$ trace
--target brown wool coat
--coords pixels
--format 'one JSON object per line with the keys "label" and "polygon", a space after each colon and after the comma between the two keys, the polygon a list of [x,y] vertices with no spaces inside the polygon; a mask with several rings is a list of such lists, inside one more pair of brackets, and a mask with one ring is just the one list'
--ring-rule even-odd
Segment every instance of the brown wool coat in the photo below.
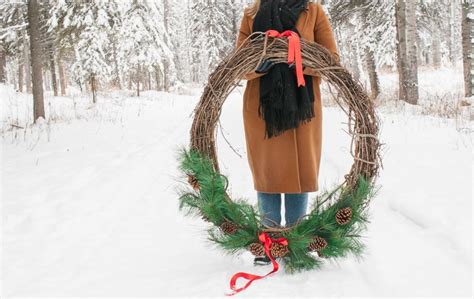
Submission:
{"label": "brown wool coat", "polygon": [[[248,161],[253,176],[254,190],[271,193],[290,193],[313,192],[319,190],[318,181],[322,143],[322,109],[320,89],[321,79],[313,69],[305,68],[304,73],[312,76],[313,81],[315,117],[308,122],[294,129],[287,130],[281,135],[264,140],[265,121],[258,116],[259,98],[259,79],[262,75],[254,72],[246,74],[244,78],[247,82],[243,98],[243,117]],[[307,8],[299,15],[296,25],[302,39],[316,42],[327,48],[339,58],[331,25],[320,4],[310,2]],[[253,19],[245,10],[236,44],[237,48],[252,33]]]}

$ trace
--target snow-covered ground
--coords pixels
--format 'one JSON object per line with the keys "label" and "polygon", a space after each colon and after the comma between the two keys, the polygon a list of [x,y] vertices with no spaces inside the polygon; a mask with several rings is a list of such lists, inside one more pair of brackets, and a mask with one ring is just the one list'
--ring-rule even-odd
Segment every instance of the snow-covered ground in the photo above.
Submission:
{"label": "snow-covered ground", "polygon": [[[206,239],[206,223],[198,219],[189,219],[179,212],[175,186],[184,180],[177,171],[176,153],[180,146],[187,146],[191,121],[190,115],[199,97],[199,89],[192,95],[175,95],[147,91],[139,99],[124,92],[102,94],[96,106],[88,105],[89,99],[80,95],[59,98],[47,97],[47,111],[55,116],[53,122],[11,131],[11,122],[23,128],[31,114],[30,96],[16,94],[10,87],[1,86],[2,128],[1,194],[2,212],[2,297],[27,296],[114,296],[189,297],[222,296],[227,292],[230,276],[239,271],[265,275],[272,266],[254,267],[250,253],[228,257]],[[416,114],[381,112],[381,138],[385,145],[383,155],[384,167],[378,182],[382,187],[371,205],[372,222],[366,236],[367,250],[365,259],[358,261],[348,258],[325,264],[322,270],[290,275],[281,270],[271,277],[256,282],[239,296],[247,297],[386,296],[471,296],[472,282],[472,138],[467,132],[458,130],[455,121]],[[228,98],[221,117],[222,129],[218,144],[222,171],[230,177],[232,197],[244,197],[254,204],[256,200],[246,158],[242,119],[242,89],[238,89]],[[337,107],[324,108],[324,145],[320,185],[329,188],[340,181],[351,165],[348,137],[344,132],[346,117]],[[225,141],[222,133],[236,150],[237,155]]]}

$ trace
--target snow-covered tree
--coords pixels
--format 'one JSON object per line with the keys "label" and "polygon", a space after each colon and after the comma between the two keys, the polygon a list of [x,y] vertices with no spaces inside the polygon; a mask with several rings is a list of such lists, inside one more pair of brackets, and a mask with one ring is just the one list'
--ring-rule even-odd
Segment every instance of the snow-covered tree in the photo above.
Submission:
{"label": "snow-covered tree", "polygon": [[219,63],[222,59],[234,45],[234,40],[232,37],[232,26],[233,22],[232,17],[232,8],[229,1],[208,0],[207,7],[203,15],[207,21],[207,32],[206,47],[208,50],[208,67],[211,72]]}
{"label": "snow-covered tree", "polygon": [[76,60],[72,67],[73,73],[79,82],[84,83],[89,83],[90,85],[93,96],[93,102],[96,103],[96,93],[99,81],[107,79],[107,76],[111,73],[111,69],[106,58],[105,47],[108,45],[107,40],[107,33],[101,30],[100,31],[100,26],[97,26],[91,22],[91,25],[86,27],[87,28],[80,33],[77,45],[75,49]]}
{"label": "snow-covered tree", "polygon": [[474,94],[474,9],[466,0],[462,5],[462,30],[463,62],[464,77],[465,97],[472,97]]}
{"label": "snow-covered tree", "polygon": [[235,39],[233,35],[232,3],[228,1],[206,0],[192,0],[191,12],[192,18],[192,22],[190,31],[192,32],[192,59],[193,81],[202,81],[203,77],[205,78],[209,72],[213,70],[225,55],[233,48]]}
{"label": "snow-covered tree", "polygon": [[123,20],[120,32],[121,41],[119,45],[118,54],[121,67],[123,72],[127,74],[135,83],[138,97],[140,90],[140,83],[143,79],[145,73],[159,72],[163,76],[165,61],[169,61],[171,68],[174,68],[173,61],[173,54],[167,44],[163,39],[163,36],[167,36],[163,23],[156,19],[158,11],[149,6],[146,1],[133,0],[123,16]]}
{"label": "snow-covered tree", "polygon": [[117,18],[118,9],[115,1],[109,0],[100,0],[68,1],[60,0],[53,10],[52,17],[50,21],[51,27],[59,31],[58,36],[62,39],[72,39],[75,57],[75,61],[72,66],[73,74],[76,81],[80,84],[89,84],[93,97],[93,102],[96,103],[96,95],[99,85],[107,82],[112,71],[108,57],[110,42],[110,33],[114,28],[115,22]]}
{"label": "snow-covered tree", "polygon": [[28,25],[29,23],[28,30],[30,38],[30,49],[31,57],[33,92],[33,119],[35,123],[40,118],[45,118],[43,87],[42,62],[42,50],[40,40],[41,40],[40,25],[40,6],[36,0],[30,0],[27,7]]}
{"label": "snow-covered tree", "polygon": [[188,69],[189,63],[190,34],[188,30],[190,22],[188,6],[188,1],[172,0],[164,0],[161,7],[157,5],[159,13],[162,9],[162,16],[164,27],[166,31],[164,35],[164,40],[173,53],[173,59],[170,61],[165,61],[165,68],[167,71],[164,78],[164,89],[168,91],[170,87],[178,88],[182,81],[190,81],[190,74]]}
{"label": "snow-covered tree", "polygon": [[190,7],[190,15],[192,19],[189,30],[192,34],[190,44],[191,59],[190,64],[193,82],[200,82],[202,77],[202,73],[201,71],[204,67],[205,63],[203,60],[205,53],[203,53],[205,46],[206,37],[203,33],[205,32],[206,28],[205,22],[202,18],[201,12],[205,9],[206,4],[206,0],[191,0]]}
{"label": "snow-covered tree", "polygon": [[445,1],[424,0],[419,3],[418,26],[418,37],[419,48],[418,46],[420,64],[432,64],[435,68],[439,68],[442,63],[442,40],[443,34],[447,29],[447,23],[444,19],[443,14],[450,9]]}
{"label": "snow-covered tree", "polygon": [[[394,66],[396,59],[395,53],[396,45],[395,30],[394,5],[389,1],[376,2],[368,0],[353,1],[333,0],[328,6],[330,7],[329,12],[336,31],[339,42],[342,50],[346,49],[342,56],[344,62],[350,66],[356,77],[365,70],[370,83],[373,98],[376,98],[380,89],[378,79],[377,68],[384,66]],[[386,16],[383,18],[379,17],[382,15]],[[365,68],[360,67],[365,64]]]}
{"label": "snow-covered tree", "polygon": [[[27,17],[27,7],[26,2],[20,1],[16,2],[10,1],[6,1],[0,4],[0,21],[2,30],[0,31],[1,59],[0,63],[4,64],[2,70],[5,71],[6,62],[8,57],[12,57],[17,65],[18,75],[18,90],[23,91],[23,81],[26,80],[27,91],[31,93],[30,51],[29,53],[29,39],[27,31],[28,22]],[[6,75],[4,71],[3,75],[4,79]]]}

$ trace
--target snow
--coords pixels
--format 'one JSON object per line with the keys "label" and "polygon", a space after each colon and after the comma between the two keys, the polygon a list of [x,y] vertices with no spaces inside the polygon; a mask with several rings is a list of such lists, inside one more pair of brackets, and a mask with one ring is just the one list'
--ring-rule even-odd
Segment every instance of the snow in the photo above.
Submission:
{"label": "snow", "polygon": [[[0,84],[2,147],[2,293],[5,297],[22,296],[134,296],[173,297],[222,296],[227,292],[230,276],[239,271],[266,274],[272,266],[254,267],[249,252],[235,257],[225,255],[206,239],[206,223],[199,219],[189,219],[178,211],[176,185],[183,180],[177,170],[176,153],[179,146],[187,146],[191,121],[190,115],[199,98],[200,90],[195,88],[190,96],[145,91],[139,99],[130,92],[99,93],[97,106],[92,106],[87,95],[75,94],[69,97],[46,97],[46,112],[54,116],[54,121],[44,121],[27,129],[11,130],[11,122],[24,127],[31,114],[31,97]],[[378,182],[382,188],[371,204],[371,223],[365,239],[368,248],[364,260],[357,261],[351,257],[328,263],[320,270],[291,275],[281,270],[270,277],[255,282],[239,296],[252,298],[258,296],[306,297],[323,296],[470,296],[472,280],[472,140],[470,135],[457,131],[454,121],[407,112],[380,112],[384,167]],[[240,87],[227,100],[221,118],[223,132],[218,134],[219,156],[222,170],[231,180],[231,196],[248,198],[249,202],[257,203],[246,158],[241,112],[243,91]],[[348,137],[342,130],[347,120],[339,108],[324,107],[324,136],[320,186],[328,188],[340,181],[351,165]],[[241,157],[226,144],[223,133]]]}

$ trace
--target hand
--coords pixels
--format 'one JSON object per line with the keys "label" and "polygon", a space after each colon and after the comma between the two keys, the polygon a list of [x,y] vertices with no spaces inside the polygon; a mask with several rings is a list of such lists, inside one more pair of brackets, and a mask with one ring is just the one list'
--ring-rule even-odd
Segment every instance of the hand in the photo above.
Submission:
{"label": "hand", "polygon": [[258,73],[265,73],[269,71],[273,66],[275,63],[273,61],[269,60],[263,60],[260,64],[256,69],[255,72]]}

